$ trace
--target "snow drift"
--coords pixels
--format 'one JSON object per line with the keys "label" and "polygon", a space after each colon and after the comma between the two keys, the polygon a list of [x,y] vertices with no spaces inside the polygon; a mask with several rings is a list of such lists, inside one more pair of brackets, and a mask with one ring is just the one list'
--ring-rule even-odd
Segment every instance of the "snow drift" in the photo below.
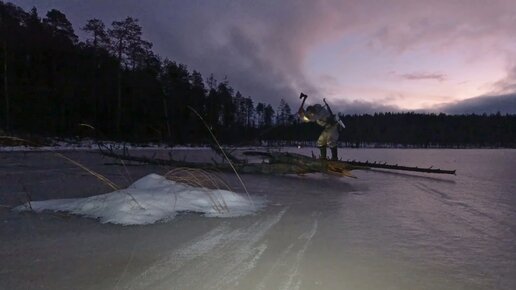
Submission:
{"label": "snow drift", "polygon": [[166,221],[174,218],[177,212],[194,212],[203,214],[209,217],[231,217],[252,214],[264,206],[264,201],[260,199],[251,200],[234,192],[223,190],[219,190],[195,187],[169,180],[162,176],[155,174],[150,174],[138,180],[127,188],[106,194],[85,198],[49,200],[45,201],[33,201],[17,207],[13,210],[20,211],[27,211],[31,209],[36,212],[41,212],[46,210],[60,212],[65,212],[98,219],[101,223],[111,223],[125,225],[137,225],[150,224],[160,221]]}

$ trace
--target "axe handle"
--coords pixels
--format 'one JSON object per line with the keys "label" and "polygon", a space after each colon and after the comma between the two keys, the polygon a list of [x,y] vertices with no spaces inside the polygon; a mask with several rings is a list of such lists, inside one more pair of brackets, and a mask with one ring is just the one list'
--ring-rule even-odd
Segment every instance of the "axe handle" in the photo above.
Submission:
{"label": "axe handle", "polygon": [[299,112],[303,111],[303,109],[305,102],[307,98],[307,95],[305,95],[302,93],[301,92],[300,98],[303,98],[303,100],[300,107],[298,111]]}
{"label": "axe handle", "polygon": [[324,97],[323,99],[324,103],[325,103],[326,107],[331,115],[334,116],[334,115],[330,107],[326,101]]}

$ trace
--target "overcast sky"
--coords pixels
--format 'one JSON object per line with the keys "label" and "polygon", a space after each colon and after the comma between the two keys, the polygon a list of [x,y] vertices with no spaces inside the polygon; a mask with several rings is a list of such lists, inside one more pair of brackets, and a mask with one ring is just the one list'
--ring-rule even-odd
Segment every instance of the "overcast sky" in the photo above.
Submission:
{"label": "overcast sky", "polygon": [[77,33],[88,19],[100,18],[109,26],[112,21],[131,16],[139,19],[144,31],[144,37],[153,43],[155,52],[201,72],[206,78],[211,72],[221,81],[226,75],[234,88],[258,101],[265,101],[277,105],[283,97],[293,106],[297,106],[299,92],[310,94],[312,104],[324,97],[343,112],[362,112],[406,110],[443,111],[452,113],[494,111],[516,113],[516,0],[472,0],[416,1],[394,0],[390,1],[320,0],[316,1],[284,0],[280,1],[258,0],[177,1],[167,0],[140,1],[136,0],[19,0],[11,2],[26,9],[36,6],[41,16],[54,7],[64,12],[72,22]]}

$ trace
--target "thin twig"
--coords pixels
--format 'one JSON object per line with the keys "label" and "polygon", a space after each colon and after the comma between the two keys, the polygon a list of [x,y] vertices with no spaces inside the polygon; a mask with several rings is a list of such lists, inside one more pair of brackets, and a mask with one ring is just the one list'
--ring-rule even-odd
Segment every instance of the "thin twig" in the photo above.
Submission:
{"label": "thin twig", "polygon": [[235,173],[248,197],[249,201],[254,208],[254,204],[250,195],[244,183],[233,164],[222,148],[222,147],[206,122],[203,118],[195,109],[190,106],[187,107],[196,114],[202,122],[209,132],[219,148],[222,153],[228,161],[228,162]]}

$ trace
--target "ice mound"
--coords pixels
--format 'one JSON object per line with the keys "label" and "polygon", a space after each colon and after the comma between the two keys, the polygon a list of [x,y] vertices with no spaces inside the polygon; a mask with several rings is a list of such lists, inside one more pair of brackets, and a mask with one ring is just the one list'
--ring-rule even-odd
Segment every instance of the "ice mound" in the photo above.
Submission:
{"label": "ice mound", "polygon": [[[103,223],[111,223],[125,225],[143,225],[173,219],[178,212],[187,211],[200,213],[210,217],[231,217],[252,214],[264,206],[264,201],[259,199],[249,200],[249,197],[225,190],[218,190],[195,187],[169,180],[162,176],[155,174],[150,174],[138,180],[127,188],[106,194],[85,198],[49,200],[45,201],[34,201],[29,204],[35,212],[41,212],[47,210],[59,212],[65,212],[98,219]],[[28,203],[15,208],[16,211],[25,211],[30,210]]]}

